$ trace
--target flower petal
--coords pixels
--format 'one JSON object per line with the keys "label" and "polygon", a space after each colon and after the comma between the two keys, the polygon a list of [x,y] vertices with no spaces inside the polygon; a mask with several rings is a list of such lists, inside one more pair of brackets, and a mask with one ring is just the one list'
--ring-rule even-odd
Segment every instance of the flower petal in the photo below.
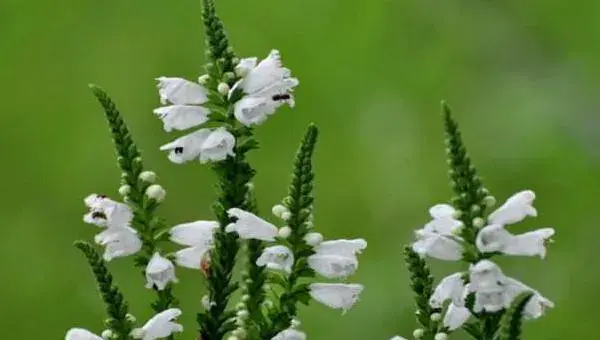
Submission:
{"label": "flower petal", "polygon": [[179,138],[172,142],[164,145],[160,147],[160,150],[165,151],[169,151],[168,159],[172,162],[178,164],[180,164],[199,158],[200,154],[202,150],[202,146],[211,133],[211,129],[201,129]]}
{"label": "flower petal", "polygon": [[170,77],[157,77],[160,98],[163,105],[169,102],[176,105],[185,105],[202,104],[208,101],[207,93],[206,89],[199,84],[192,82],[182,78]]}
{"label": "flower petal", "polygon": [[194,221],[196,222],[185,223],[177,225],[170,229],[169,233],[170,235],[170,240],[180,245],[193,246],[207,246],[212,244],[214,231],[219,228],[219,223],[215,221]]}
{"label": "flower petal", "polygon": [[292,252],[288,247],[280,245],[276,245],[265,248],[262,253],[256,261],[256,266],[265,266],[270,269],[277,270],[281,270],[286,272],[291,273],[294,262],[294,256]]}
{"label": "flower petal", "polygon": [[214,129],[203,142],[200,149],[200,160],[203,164],[209,161],[216,162],[224,160],[229,156],[236,156],[233,151],[235,144],[235,138],[225,127],[219,127],[221,128]]}
{"label": "flower petal", "polygon": [[333,309],[340,309],[344,312],[351,308],[358,300],[360,294],[363,290],[365,286],[358,284],[323,283],[313,283],[309,285],[311,298]]}
{"label": "flower petal", "polygon": [[238,208],[232,208],[227,211],[229,216],[237,218],[237,221],[227,226],[225,230],[227,232],[236,232],[242,239],[256,239],[266,241],[273,241],[278,234],[278,230],[275,226],[251,213],[250,213]]}
{"label": "flower petal", "polygon": [[200,106],[180,105],[172,105],[170,106],[160,107],[154,110],[154,112],[163,122],[165,131],[169,132],[173,130],[185,130],[205,123],[209,120],[208,116],[211,110]]}
{"label": "flower petal", "polygon": [[488,220],[491,224],[508,225],[520,222],[528,216],[537,217],[537,210],[532,205],[532,204],[536,197],[534,192],[530,190],[526,190],[517,193],[510,197],[504,204],[489,215]]}

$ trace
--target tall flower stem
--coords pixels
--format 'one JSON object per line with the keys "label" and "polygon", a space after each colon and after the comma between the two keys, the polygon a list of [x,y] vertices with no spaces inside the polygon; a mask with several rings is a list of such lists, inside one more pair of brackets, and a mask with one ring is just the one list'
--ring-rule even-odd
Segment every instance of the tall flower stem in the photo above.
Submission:
{"label": "tall flower stem", "polygon": [[[140,151],[132,138],[128,128],[121,114],[113,101],[104,90],[94,85],[89,86],[103,108],[114,143],[119,168],[122,172],[122,185],[127,186],[126,202],[133,212],[133,218],[130,225],[138,232],[143,244],[141,252],[135,255],[135,266],[144,273],[145,268],[155,251],[159,250],[158,240],[156,238],[157,233],[164,228],[165,222],[155,214],[160,202],[148,198],[144,191],[153,183],[140,177],[144,169]],[[173,294],[170,284],[162,291],[154,287],[157,297],[151,306],[155,312],[160,312],[176,305],[177,301]]]}

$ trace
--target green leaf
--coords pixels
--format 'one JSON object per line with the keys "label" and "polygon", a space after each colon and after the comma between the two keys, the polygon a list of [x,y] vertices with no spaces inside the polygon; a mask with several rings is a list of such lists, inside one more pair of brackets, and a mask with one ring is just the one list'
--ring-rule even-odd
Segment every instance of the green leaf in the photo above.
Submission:
{"label": "green leaf", "polygon": [[528,302],[530,301],[534,294],[533,292],[523,292],[515,298],[508,309],[505,313],[500,322],[500,325],[497,334],[497,340],[521,340],[521,326],[523,318],[523,314]]}

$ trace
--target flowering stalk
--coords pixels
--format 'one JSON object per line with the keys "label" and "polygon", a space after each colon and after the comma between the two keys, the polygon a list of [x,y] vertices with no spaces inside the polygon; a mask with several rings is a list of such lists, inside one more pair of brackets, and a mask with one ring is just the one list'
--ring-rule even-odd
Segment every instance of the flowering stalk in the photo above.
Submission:
{"label": "flowering stalk", "polygon": [[[146,268],[152,257],[159,249],[159,241],[157,237],[160,230],[164,228],[164,222],[157,216],[155,212],[164,197],[164,189],[157,184],[153,184],[156,176],[153,172],[144,171],[141,154],[133,140],[128,128],[115,104],[107,94],[100,88],[94,85],[90,85],[91,90],[103,107],[110,129],[117,155],[118,165],[122,172],[122,185],[119,190],[133,214],[130,224],[137,232],[142,242],[141,251],[136,254],[134,260],[136,267],[142,270],[144,275]],[[177,303],[172,291],[172,285],[170,282],[164,289],[160,289],[156,286],[152,287],[157,295],[156,301],[152,303],[152,307],[155,312],[160,312],[169,308]]]}
{"label": "flowering stalk", "polygon": [[[201,337],[205,340],[218,340],[234,328],[232,317],[234,312],[227,309],[231,294],[238,288],[238,284],[231,282],[232,273],[239,247],[236,233],[226,233],[225,228],[231,221],[227,211],[232,208],[250,209],[255,205],[247,200],[248,186],[254,176],[255,172],[245,158],[247,152],[258,147],[252,136],[252,129],[239,124],[233,115],[233,102],[236,98],[228,98],[222,88],[228,89],[237,79],[234,72],[236,57],[229,43],[223,24],[216,14],[213,0],[203,0],[203,18],[209,62],[206,67],[208,77],[204,84],[209,93],[210,108],[223,115],[217,119],[221,119],[237,142],[233,150],[233,155],[212,166],[219,176],[218,197],[212,208],[221,227],[214,234],[214,246],[210,254],[211,263],[208,272],[208,296],[213,305],[208,311],[198,314],[197,318],[201,328]],[[256,276],[258,272],[250,267],[249,273]],[[257,244],[251,244],[248,249],[257,248]],[[249,261],[249,267],[255,266],[255,261]],[[252,290],[262,289],[252,284]],[[254,256],[251,250],[249,257]]]}
{"label": "flowering stalk", "polygon": [[315,276],[314,270],[309,267],[307,258],[315,253],[312,247],[306,243],[305,238],[309,231],[309,224],[312,218],[313,190],[314,175],[312,168],[312,159],[319,131],[315,125],[310,125],[307,130],[293,162],[292,180],[289,189],[288,196],[284,199],[284,203],[289,213],[289,217],[286,222],[291,231],[286,243],[293,255],[294,260],[291,271],[287,277],[273,275],[273,281],[283,288],[277,305],[269,311],[270,327],[263,332],[261,339],[270,339],[278,333],[291,326],[292,321],[297,315],[297,303],[301,302],[307,304],[310,299],[308,284],[298,283],[301,278],[310,278]]}
{"label": "flowering stalk", "polygon": [[130,317],[128,315],[128,306],[124,299],[123,295],[113,281],[113,278],[107,269],[106,264],[93,246],[86,242],[81,241],[77,241],[74,245],[83,252],[86,257],[98,284],[99,291],[106,305],[107,311],[109,318],[106,323],[115,340],[126,340],[130,339],[129,335],[133,328]]}
{"label": "flowering stalk", "polygon": [[420,339],[427,340],[433,340],[439,325],[436,319],[435,315],[439,315],[442,309],[430,307],[429,301],[433,293],[433,284],[434,279],[425,260],[420,257],[410,246],[406,246],[404,250],[404,258],[410,274],[411,286],[415,294],[416,312],[417,320],[422,327],[423,333]]}
{"label": "flowering stalk", "polygon": [[[483,185],[468,155],[456,122],[452,117],[449,107],[442,103],[450,178],[455,196],[452,200],[453,205],[443,204],[434,205],[429,211],[432,218],[423,228],[416,231],[417,240],[411,245],[411,251],[407,251],[407,262],[413,278],[413,288],[418,295],[417,302],[420,323],[425,328],[415,330],[413,337],[438,340],[445,340],[451,332],[461,327],[476,340],[518,339],[520,335],[520,323],[523,318],[537,318],[543,315],[545,309],[553,307],[553,303],[538,292],[518,281],[505,275],[497,264],[489,260],[496,255],[531,256],[545,257],[546,246],[555,232],[553,228],[544,228],[518,235],[511,234],[506,227],[523,220],[528,216],[537,216],[537,211],[533,206],[534,192],[530,190],[521,191],[511,197],[500,207],[486,216],[484,211],[495,204],[495,199]],[[442,279],[433,291],[424,289],[423,282],[431,282],[423,260],[414,255],[422,257],[428,256],[442,260],[453,261],[461,260],[470,265],[468,271],[455,273]]]}

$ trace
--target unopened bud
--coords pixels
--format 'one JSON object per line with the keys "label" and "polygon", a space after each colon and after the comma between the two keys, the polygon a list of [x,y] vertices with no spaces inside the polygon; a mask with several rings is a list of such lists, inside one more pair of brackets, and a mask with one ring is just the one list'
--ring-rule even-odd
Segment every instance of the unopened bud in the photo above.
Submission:
{"label": "unopened bud", "polygon": [[437,322],[441,320],[441,314],[439,313],[432,313],[430,317],[431,321]]}
{"label": "unopened bud", "polygon": [[101,337],[106,340],[110,339],[112,338],[114,334],[113,333],[110,329],[106,329],[101,333]]}
{"label": "unopened bud", "polygon": [[278,230],[278,236],[284,239],[288,238],[291,234],[292,231],[290,227],[288,226],[284,226]]}
{"label": "unopened bud", "polygon": [[124,197],[128,195],[130,193],[131,189],[131,187],[130,186],[125,184],[125,185],[120,186],[118,190],[119,194]]}
{"label": "unopened bud", "polygon": [[223,76],[223,80],[226,82],[228,82],[236,78],[235,73],[231,72],[225,72]]}
{"label": "unopened bud", "polygon": [[485,196],[483,200],[483,205],[484,203],[487,207],[491,207],[494,206],[497,202],[495,197],[490,195],[486,196]]}
{"label": "unopened bud", "polygon": [[278,204],[272,207],[272,211],[273,215],[279,218],[282,218],[283,220],[283,216],[286,212],[290,212],[289,211],[284,205]]}
{"label": "unopened bud", "polygon": [[244,302],[248,302],[250,300],[250,296],[248,294],[244,294],[243,296],[242,294],[241,301]]}
{"label": "unopened bud", "polygon": [[306,235],[304,239],[305,241],[308,245],[313,247],[318,245],[319,244],[323,241],[323,235],[317,232],[313,232],[306,234]]}
{"label": "unopened bud", "polygon": [[146,190],[146,195],[150,198],[158,202],[159,202],[163,201],[166,195],[166,193],[165,189],[161,186],[157,184],[154,184],[149,186]]}
{"label": "unopened bud", "polygon": [[132,323],[135,323],[136,322],[136,318],[133,314],[129,313],[127,313],[126,316],[126,320]]}
{"label": "unopened bud", "polygon": [[485,220],[479,217],[477,217],[473,219],[473,225],[477,228],[479,229],[485,226]]}
{"label": "unopened bud", "polygon": [[229,93],[230,89],[229,85],[227,83],[221,82],[220,84],[219,82],[217,89],[219,93],[223,95],[227,95]]}
{"label": "unopened bud", "polygon": [[157,175],[152,171],[142,171],[144,172],[140,173],[139,178],[143,181],[149,183],[153,183],[156,181]]}
{"label": "unopened bud", "polygon": [[198,83],[202,85],[205,85],[208,81],[210,78],[211,77],[207,74],[203,74],[205,75],[201,75],[198,79]]}
{"label": "unopened bud", "polygon": [[439,333],[438,333],[434,336],[434,340],[447,340],[448,338],[447,334],[442,332]]}
{"label": "unopened bud", "polygon": [[238,311],[237,310],[237,314],[236,312],[237,317],[243,319],[247,319],[249,315],[249,312],[247,310],[243,309]]}
{"label": "unopened bud", "polygon": [[418,339],[422,338],[424,334],[424,330],[420,328],[413,330],[413,337],[417,339]]}

